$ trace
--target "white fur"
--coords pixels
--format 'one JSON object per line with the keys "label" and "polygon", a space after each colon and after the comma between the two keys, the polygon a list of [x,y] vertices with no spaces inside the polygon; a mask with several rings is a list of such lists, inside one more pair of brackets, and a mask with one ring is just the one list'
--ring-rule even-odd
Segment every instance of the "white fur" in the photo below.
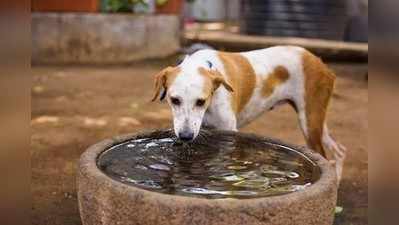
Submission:
{"label": "white fur", "polygon": [[[186,130],[193,132],[195,137],[198,135],[206,108],[195,107],[195,102],[197,99],[202,97],[204,78],[198,74],[198,68],[201,66],[206,67],[200,63],[202,62],[189,62],[187,57],[180,66],[181,72],[176,78],[172,85],[168,89],[168,96],[167,100],[171,106],[174,120],[174,128],[176,135]],[[170,97],[175,97],[181,100],[182,104],[178,106],[172,105],[170,101]]]}
{"label": "white fur", "polygon": [[[308,134],[306,123],[305,104],[304,75],[302,57],[305,49],[299,47],[287,46],[279,46],[270,48],[239,53],[247,59],[253,68],[256,75],[256,85],[251,98],[239,115],[235,115],[230,102],[230,95],[226,89],[222,86],[215,91],[208,109],[194,106],[196,99],[201,98],[204,82],[204,77],[199,74],[198,67],[210,68],[207,61],[212,62],[212,69],[218,70],[221,74],[227,78],[224,66],[218,56],[218,52],[214,50],[201,50],[185,58],[183,62],[179,65],[181,72],[168,90],[168,102],[171,95],[180,98],[183,103],[179,106],[173,106],[171,103],[174,120],[174,128],[176,135],[183,130],[187,129],[193,132],[195,137],[198,135],[201,125],[210,126],[217,129],[228,130],[236,130],[250,122],[263,113],[282,101],[289,100],[295,102],[298,112],[299,123],[305,136],[309,135]],[[266,98],[262,96],[261,91],[263,82],[274,70],[278,66],[284,66],[288,71],[290,75],[288,80],[282,84],[276,87],[272,94]],[[333,151],[337,162],[337,171],[339,178],[341,173],[343,160],[345,156],[344,148],[338,144],[329,136],[327,127],[325,126],[322,140],[327,149]]]}

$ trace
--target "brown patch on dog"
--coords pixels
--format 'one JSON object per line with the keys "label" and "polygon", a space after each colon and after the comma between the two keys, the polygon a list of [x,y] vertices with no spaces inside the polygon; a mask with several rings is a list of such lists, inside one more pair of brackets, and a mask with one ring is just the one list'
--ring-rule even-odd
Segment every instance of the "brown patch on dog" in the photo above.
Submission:
{"label": "brown patch on dog", "polygon": [[198,70],[201,75],[205,77],[204,93],[208,93],[208,94],[212,93],[221,85],[223,85],[228,91],[232,92],[234,91],[232,87],[231,87],[229,83],[227,83],[223,76],[219,71],[210,69],[206,69],[202,67],[201,66]]}
{"label": "brown patch on dog", "polygon": [[252,96],[256,83],[256,76],[254,70],[248,60],[243,56],[237,53],[230,53],[220,52],[219,56],[224,66],[225,72],[228,77],[228,81],[231,85],[235,91],[231,95],[232,97],[231,102],[233,110],[237,114],[241,112]]}
{"label": "brown patch on dog", "polygon": [[155,101],[159,96],[162,88],[164,88],[166,90],[173,82],[178,74],[181,70],[179,67],[167,67],[157,74],[154,78],[154,93],[151,101]]}
{"label": "brown patch on dog", "polygon": [[209,103],[210,98],[213,94],[216,89],[221,85],[223,85],[228,91],[233,92],[233,88],[227,83],[221,73],[216,70],[206,69],[202,67],[201,66],[198,70],[200,75],[202,75],[205,79],[204,78],[203,96],[202,98],[206,100],[207,104]]}
{"label": "brown patch on dog", "polygon": [[205,78],[204,80],[203,93],[203,97],[207,99],[208,98],[211,96],[216,88],[213,81],[214,80],[213,75],[210,71],[205,69],[206,68],[200,67],[198,70],[200,74],[201,75]]}
{"label": "brown patch on dog", "polygon": [[326,157],[326,152],[323,146],[322,142],[323,130],[326,118],[326,115],[330,99],[332,95],[334,87],[335,79],[336,78],[333,72],[329,70],[325,64],[320,59],[309,52],[305,52],[303,55],[303,66],[305,82],[305,105],[307,129],[307,141],[309,146],[313,149],[317,151],[325,157]]}
{"label": "brown patch on dog", "polygon": [[201,67],[197,70],[199,70],[200,75],[204,76],[204,84],[202,97],[200,97],[207,101],[206,102],[205,106],[208,106],[210,102],[211,96],[212,96],[215,89],[213,82],[212,75],[209,71]]}
{"label": "brown patch on dog", "polygon": [[289,73],[287,69],[285,67],[281,66],[277,66],[274,70],[272,74],[270,74],[264,82],[263,85],[262,89],[262,93],[263,97],[267,97],[271,95],[274,91],[276,87],[280,85],[289,79]]}

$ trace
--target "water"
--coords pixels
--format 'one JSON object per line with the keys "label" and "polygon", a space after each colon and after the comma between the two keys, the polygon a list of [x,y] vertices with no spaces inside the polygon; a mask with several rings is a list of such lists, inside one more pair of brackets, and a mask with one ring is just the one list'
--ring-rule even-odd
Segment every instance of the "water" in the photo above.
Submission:
{"label": "water", "polygon": [[156,133],[151,137],[143,137],[135,140],[131,140],[112,147],[101,154],[98,160],[98,166],[105,174],[118,181],[152,191],[168,194],[208,198],[252,198],[279,195],[302,190],[318,180],[320,175],[319,168],[302,154],[290,148],[248,136],[238,136],[234,134],[222,134],[218,132],[203,131],[195,143],[185,144],[175,140],[169,131]]}

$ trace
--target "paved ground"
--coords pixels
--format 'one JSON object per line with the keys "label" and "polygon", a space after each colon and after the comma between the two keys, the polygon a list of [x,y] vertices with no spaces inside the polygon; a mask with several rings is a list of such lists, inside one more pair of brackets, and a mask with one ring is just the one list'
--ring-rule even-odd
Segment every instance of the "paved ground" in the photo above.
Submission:
{"label": "paved ground", "polygon": [[[149,103],[152,85],[151,77],[164,66],[165,62],[161,63],[147,62],[128,67],[92,68],[70,67],[66,68],[48,67],[33,67],[32,112],[32,134],[31,141],[33,206],[32,211],[32,225],[81,225],[78,211],[75,184],[76,163],[80,155],[88,146],[108,137],[143,130],[170,126],[170,115],[166,105],[157,103]],[[367,71],[367,65],[332,65],[339,77],[336,92],[329,114],[329,125],[334,136],[348,148],[349,152],[339,193],[338,205],[343,206],[343,212],[337,215],[336,224],[349,225],[367,225],[368,179],[367,137],[368,127],[367,111],[368,99],[368,87],[364,77]],[[295,113],[291,108],[283,106],[261,117],[242,130],[245,131],[275,137],[297,144],[303,144],[304,141],[298,127]]]}

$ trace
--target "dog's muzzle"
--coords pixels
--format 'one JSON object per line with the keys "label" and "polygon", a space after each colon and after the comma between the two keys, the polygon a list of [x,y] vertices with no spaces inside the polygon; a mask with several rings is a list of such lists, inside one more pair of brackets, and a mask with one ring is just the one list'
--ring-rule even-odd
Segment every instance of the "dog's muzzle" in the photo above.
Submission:
{"label": "dog's muzzle", "polygon": [[178,138],[183,141],[187,142],[188,141],[192,141],[194,138],[194,133],[190,131],[182,131],[184,132],[179,132],[178,134]]}

